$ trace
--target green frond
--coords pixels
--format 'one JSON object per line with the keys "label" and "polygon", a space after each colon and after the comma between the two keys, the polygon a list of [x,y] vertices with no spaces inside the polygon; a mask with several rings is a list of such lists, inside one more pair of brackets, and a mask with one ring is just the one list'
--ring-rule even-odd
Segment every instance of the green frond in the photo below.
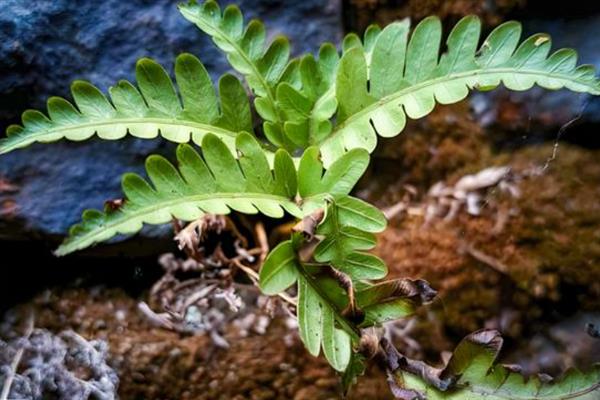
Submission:
{"label": "green frond", "polygon": [[265,120],[264,127],[265,134],[272,143],[280,147],[293,148],[293,144],[283,135],[283,121],[276,97],[276,87],[281,82],[293,82],[297,77],[298,62],[289,62],[290,54],[290,46],[287,38],[278,35],[267,47],[265,28],[261,21],[252,20],[245,26],[243,16],[239,8],[234,5],[229,5],[222,11],[217,2],[210,0],[200,4],[193,0],[187,3],[180,4],[179,9],[183,16],[212,38],[217,47],[225,53],[229,62],[234,69],[243,75],[256,96],[255,105],[258,114]]}
{"label": "green frond", "polygon": [[[314,233],[320,241],[314,250],[313,258],[317,262],[313,267],[300,260],[298,254],[304,243],[301,235],[295,234],[291,240],[279,244],[267,257],[260,271],[260,287],[263,293],[270,295],[278,294],[296,284],[298,293],[297,314],[300,337],[308,350],[313,356],[318,356],[321,350],[333,368],[339,371],[345,371],[349,368],[347,379],[351,381],[355,375],[360,373],[362,364],[360,356],[353,350],[360,340],[358,329],[379,325],[383,322],[406,317],[414,313],[419,305],[432,299],[435,293],[424,281],[396,280],[372,285],[368,280],[383,278],[388,272],[383,261],[372,255],[358,251],[371,249],[375,244],[374,232],[381,232],[387,224],[382,213],[374,207],[360,200],[344,195],[336,195],[327,197],[325,216]],[[347,318],[349,303],[348,289],[331,272],[331,268],[344,273],[352,279],[356,301],[355,305],[364,317],[362,321],[350,322]],[[342,157],[333,164],[331,169],[340,168]],[[299,176],[306,178],[312,175],[299,172]],[[301,164],[312,158],[304,158]]]}
{"label": "green frond", "polygon": [[536,84],[550,90],[566,88],[572,91],[600,95],[600,84],[591,65],[577,65],[576,51],[569,49],[561,49],[548,56],[552,43],[548,35],[536,34],[519,44],[522,26],[516,22],[507,22],[497,27],[478,48],[481,21],[473,15],[462,19],[451,32],[446,42],[448,51],[440,56],[442,29],[439,18],[429,17],[419,23],[408,40],[408,22],[393,23],[380,32],[375,27],[365,35],[364,45],[356,35],[347,36],[343,44],[344,52],[338,67],[335,88],[338,105],[337,124],[332,133],[319,143],[325,165],[328,165],[348,150],[359,147],[371,151],[376,147],[377,136],[390,137],[399,134],[405,126],[407,116],[414,119],[423,117],[432,111],[436,103],[445,104],[455,103],[465,98],[471,90],[490,90],[502,84],[512,90],[527,90]]}
{"label": "green frond", "polygon": [[63,255],[109,239],[119,234],[132,234],[138,232],[144,224],[165,224],[175,218],[186,221],[194,220],[206,213],[227,214],[232,210],[248,214],[260,213],[273,218],[282,218],[285,211],[299,219],[323,205],[330,194],[346,195],[350,192],[368,165],[369,155],[365,150],[357,149],[348,153],[332,164],[326,172],[320,167],[318,176],[298,172],[292,158],[286,150],[279,149],[270,161],[271,153],[263,149],[257,139],[248,133],[242,132],[236,136],[233,154],[225,141],[210,133],[202,136],[202,157],[189,145],[183,144],[177,148],[178,169],[162,157],[154,155],[146,160],[146,169],[152,185],[136,174],[124,174],[122,185],[126,199],[124,205],[116,211],[108,209],[104,212],[89,210],[83,213],[83,221],[71,228],[70,235],[57,251],[56,255]]}
{"label": "green frond", "polygon": [[347,196],[334,196],[330,201],[325,218],[317,229],[317,234],[324,238],[315,248],[314,257],[316,261],[329,264],[333,267],[349,276],[354,280],[380,279],[387,275],[387,268],[384,262],[378,257],[360,251],[372,249],[376,243],[374,233],[383,231],[387,225],[383,213],[373,206],[361,200]]}
{"label": "green frond", "polygon": [[351,331],[341,314],[341,310],[330,297],[327,291],[322,289],[323,279],[317,279],[307,271],[298,258],[296,249],[293,241],[289,240],[281,243],[270,253],[260,271],[260,288],[265,293],[274,295],[281,292],[295,283],[298,285],[298,300],[297,311],[299,330],[300,335],[308,350],[313,356],[318,356],[321,349],[332,367],[338,371],[344,371],[349,364],[352,352],[352,340]]}
{"label": "green frond", "polygon": [[136,68],[136,77],[139,89],[127,81],[121,81],[110,89],[110,100],[98,89],[85,81],[75,81],[71,87],[74,105],[62,98],[52,96],[48,101],[48,116],[36,110],[24,111],[22,118],[23,126],[12,125],[7,131],[8,137],[0,140],[0,154],[38,142],[50,142],[65,138],[76,141],[86,140],[96,134],[102,139],[113,140],[120,139],[128,134],[140,138],[151,139],[159,135],[170,141],[181,143],[192,141],[200,145],[205,135],[210,132],[221,138],[230,149],[234,149],[235,139],[239,132],[253,132],[250,104],[242,84],[233,75],[224,75],[219,82],[220,103],[207,71],[197,58],[189,54],[183,54],[177,57],[175,64],[175,73],[179,94],[167,73],[159,64],[149,59],[139,59]]}
{"label": "green frond", "polygon": [[299,63],[300,85],[295,86],[290,83],[284,82],[278,85],[276,95],[278,105],[285,120],[283,130],[285,135],[295,146],[302,148],[319,143],[327,137],[332,131],[332,125],[331,120],[337,108],[337,102],[335,98],[335,75],[339,59],[338,52],[332,44],[323,44],[320,49],[318,61],[312,54],[304,56]]}
{"label": "green frond", "polygon": [[456,348],[447,366],[442,370],[440,375],[441,379],[452,382],[451,388],[446,391],[441,391],[426,383],[422,378],[406,373],[401,373],[403,387],[417,391],[425,395],[428,400],[460,400],[464,399],[479,400],[563,400],[569,399],[592,400],[600,398],[600,366],[596,366],[590,371],[586,373],[575,370],[568,371],[562,378],[555,381],[542,380],[534,377],[526,380],[524,376],[505,367],[495,362],[502,345],[502,339],[497,331],[482,330],[467,336]]}
{"label": "green frond", "polygon": [[165,224],[175,218],[191,222],[206,213],[226,214],[233,210],[249,214],[260,212],[268,217],[281,218],[285,211],[297,217],[302,217],[302,212],[295,202],[296,186],[296,172],[291,158],[283,149],[276,153],[273,172],[258,142],[249,133],[242,133],[237,137],[236,144],[239,159],[235,159],[223,140],[212,134],[206,134],[202,141],[202,157],[189,145],[182,143],[177,150],[178,169],[161,156],[151,155],[146,162],[146,168],[151,184],[136,174],[124,174],[122,187],[127,199],[118,210],[108,209],[104,212],[89,209],[83,213],[83,221],[71,228],[70,235],[56,251],[56,255],[63,255],[81,249],[119,234],[130,234],[138,232],[144,224]]}

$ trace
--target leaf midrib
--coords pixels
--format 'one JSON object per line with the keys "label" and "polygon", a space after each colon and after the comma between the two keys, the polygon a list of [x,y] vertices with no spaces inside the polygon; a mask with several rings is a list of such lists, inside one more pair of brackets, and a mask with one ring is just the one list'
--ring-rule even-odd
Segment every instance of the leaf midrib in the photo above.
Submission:
{"label": "leaf midrib", "polygon": [[336,307],[329,299],[317,284],[314,283],[314,278],[305,268],[302,263],[298,263],[298,270],[301,276],[301,279],[305,280],[312,290],[314,290],[321,302],[325,304],[333,310],[335,320],[340,324],[340,327],[350,335],[353,342],[357,342],[360,341],[360,335],[358,330],[359,329],[355,327],[344,318],[337,309]]}
{"label": "leaf midrib", "polygon": [[375,224],[379,225],[380,221],[376,218],[369,215],[361,210],[357,208],[348,207],[343,204],[341,204],[337,201],[336,206],[339,208],[347,211],[348,212],[352,213],[372,222]]}
{"label": "leaf midrib", "polygon": [[409,95],[425,88],[449,81],[463,79],[472,76],[479,76],[506,73],[539,76],[566,81],[573,82],[586,86],[593,92],[600,92],[599,88],[587,82],[576,79],[564,74],[550,73],[538,70],[527,70],[503,67],[504,68],[481,69],[471,70],[464,72],[452,74],[424,81],[393,93],[378,100],[353,115],[335,127],[331,134],[318,145],[322,146],[337,137],[344,129],[355,121],[372,112],[382,106],[404,96]]}
{"label": "leaf midrib", "polygon": [[[199,194],[181,197],[142,208],[141,211],[139,209],[129,214],[125,213],[127,209],[120,211],[123,216],[130,218],[132,213],[137,217],[153,213],[161,209],[190,202],[208,200],[213,200],[218,199],[223,200],[242,199],[253,200],[272,200],[276,201],[280,204],[286,204],[299,207],[294,201],[282,196],[263,193],[237,193],[218,192],[207,194]],[[86,239],[91,239],[110,229],[114,229],[117,226],[123,223],[123,219],[118,219],[114,222],[103,225],[102,229],[96,229],[77,237],[72,238],[73,242],[65,245],[66,248],[72,247],[72,243],[76,243]],[[304,200],[309,201],[314,198],[309,197]]]}
{"label": "leaf midrib", "polygon": [[[209,25],[220,35],[220,39],[224,40],[231,45],[250,67],[258,79],[265,90],[268,99],[272,106],[274,110],[277,110],[275,99],[273,92],[271,88],[265,78],[260,72],[253,61],[239,45],[236,41],[232,39],[229,35],[220,28],[220,26],[216,26],[208,21],[204,21]],[[278,117],[280,116],[276,115],[277,120],[274,122],[280,122]]]}
{"label": "leaf midrib", "polygon": [[182,196],[168,201],[164,201],[147,206],[140,209],[135,209],[131,211],[124,207],[120,212],[120,217],[114,221],[103,225],[101,229],[95,229],[90,232],[85,233],[79,236],[73,237],[71,243],[65,244],[65,248],[73,247],[73,243],[78,243],[85,239],[89,240],[108,230],[113,229],[131,219],[146,215],[151,214],[165,208],[192,202],[207,200],[230,200],[234,199],[261,200],[272,200],[276,201],[280,204],[291,204],[296,205],[293,201],[282,196],[260,193],[228,193],[218,192],[207,194],[198,194],[187,196]]}
{"label": "leaf midrib", "polygon": [[[235,138],[239,133],[232,131],[213,125],[186,120],[182,120],[171,118],[145,117],[137,117],[133,118],[114,118],[109,120],[91,121],[74,125],[59,125],[52,128],[40,131],[44,133],[32,133],[28,135],[26,130],[6,138],[9,143],[7,146],[0,149],[0,153],[8,152],[17,148],[24,143],[38,141],[43,138],[58,133],[98,127],[122,124],[123,125],[143,125],[147,124],[166,125],[170,125],[194,128],[219,135],[223,135]],[[10,140],[14,137],[16,140]],[[58,124],[56,121],[52,123]]]}
{"label": "leaf midrib", "polygon": [[231,131],[214,125],[185,120],[170,118],[148,117],[137,117],[135,118],[118,118],[102,121],[91,121],[77,125],[59,126],[58,127],[46,130],[46,132],[51,132],[44,134],[49,134],[53,132],[83,129],[84,128],[91,128],[95,126],[104,126],[116,124],[145,124],[150,123],[170,125],[176,125],[194,127],[207,130],[213,133],[221,133],[229,136],[236,137],[238,132]]}

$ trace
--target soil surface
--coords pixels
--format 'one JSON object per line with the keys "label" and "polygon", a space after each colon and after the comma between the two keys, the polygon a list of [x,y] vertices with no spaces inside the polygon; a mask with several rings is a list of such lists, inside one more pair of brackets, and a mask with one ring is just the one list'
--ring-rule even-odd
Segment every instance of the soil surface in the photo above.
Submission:
{"label": "soil surface", "polygon": [[[224,336],[230,346],[227,350],[216,347],[207,335],[184,335],[153,326],[138,310],[136,299],[122,289],[96,286],[92,287],[50,289],[5,315],[3,330],[17,332],[29,313],[34,312],[36,328],[44,328],[56,333],[71,329],[88,339],[100,339],[108,341],[110,365],[118,371],[120,381],[118,393],[122,399],[283,399],[312,400],[341,398],[341,389],[338,378],[324,359],[311,357],[304,349],[295,331],[288,328],[282,319],[273,320],[264,334],[240,335],[239,329],[232,325],[227,326]],[[371,369],[351,393],[349,399],[391,399],[383,372]]]}

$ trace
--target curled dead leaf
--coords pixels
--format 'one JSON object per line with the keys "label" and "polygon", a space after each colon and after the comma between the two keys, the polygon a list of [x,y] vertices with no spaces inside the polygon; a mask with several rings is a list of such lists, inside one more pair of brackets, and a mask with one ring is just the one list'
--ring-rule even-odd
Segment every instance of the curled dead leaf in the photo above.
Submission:
{"label": "curled dead leaf", "polygon": [[314,236],[317,227],[323,219],[325,212],[323,208],[319,208],[312,213],[300,220],[297,224],[293,226],[292,231],[295,232],[304,234],[307,239],[311,240]]}

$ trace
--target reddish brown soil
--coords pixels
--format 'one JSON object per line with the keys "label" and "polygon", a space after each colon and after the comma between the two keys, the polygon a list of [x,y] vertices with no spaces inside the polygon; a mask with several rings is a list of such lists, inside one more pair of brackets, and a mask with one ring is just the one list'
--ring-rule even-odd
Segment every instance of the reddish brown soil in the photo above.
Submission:
{"label": "reddish brown soil", "polygon": [[411,0],[405,1],[383,0],[347,0],[345,12],[351,16],[347,22],[353,30],[361,32],[370,24],[375,22],[384,25],[409,16],[414,21],[418,21],[430,15],[436,15],[444,19],[455,20],[465,15],[474,14],[479,16],[485,24],[495,25],[503,21],[503,16],[512,11],[522,8],[525,4],[525,0],[497,0],[492,2],[483,0],[456,0],[452,1],[436,0]]}
{"label": "reddish brown soil", "polygon": [[[23,318],[33,308],[36,327],[58,332],[67,329],[73,329],[88,339],[102,338],[109,342],[111,365],[117,369],[120,378],[119,395],[121,399],[254,399],[259,400],[282,399],[312,400],[341,398],[339,379],[323,359],[310,356],[304,349],[294,331],[286,328],[282,322],[275,320],[264,335],[239,336],[235,328],[231,326],[225,335],[231,346],[227,351],[215,348],[207,336],[188,336],[154,327],[137,311],[137,301],[122,290],[94,288],[56,289],[47,291],[19,309]],[[353,390],[349,399],[391,399],[383,374],[375,370],[369,372]]]}

